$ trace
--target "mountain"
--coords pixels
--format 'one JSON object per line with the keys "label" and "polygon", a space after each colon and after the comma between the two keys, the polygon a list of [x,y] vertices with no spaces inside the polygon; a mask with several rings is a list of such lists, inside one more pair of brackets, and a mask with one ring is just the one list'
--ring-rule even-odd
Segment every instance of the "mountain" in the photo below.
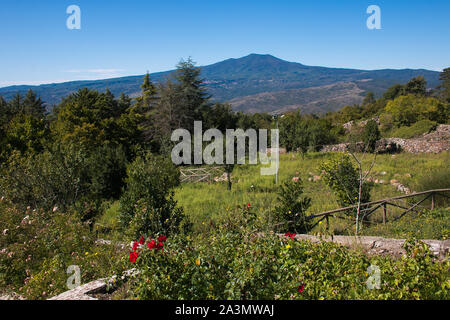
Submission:
{"label": "mountain", "polygon": [[[405,69],[399,70],[389,69],[368,71],[362,70],[308,66],[298,63],[285,61],[270,55],[251,54],[238,59],[230,59],[210,65],[202,67],[202,76],[205,80],[206,86],[214,101],[227,101],[231,102],[235,110],[246,112],[277,112],[300,108],[307,113],[334,111],[344,106],[361,102],[368,91],[372,91],[378,96],[389,87],[396,83],[405,83],[414,77],[421,75],[425,76],[429,88],[435,88],[439,83],[439,72],[420,69]],[[84,87],[103,91],[108,87],[116,96],[123,92],[133,97],[139,95],[143,76],[131,76],[112,79],[91,81],[78,81],[55,84],[49,84],[37,86],[13,86],[0,88],[0,95],[8,99],[18,92],[24,93],[31,88],[47,102],[49,110],[55,104],[59,103],[61,98]],[[174,70],[150,74],[153,81],[164,81]]]}

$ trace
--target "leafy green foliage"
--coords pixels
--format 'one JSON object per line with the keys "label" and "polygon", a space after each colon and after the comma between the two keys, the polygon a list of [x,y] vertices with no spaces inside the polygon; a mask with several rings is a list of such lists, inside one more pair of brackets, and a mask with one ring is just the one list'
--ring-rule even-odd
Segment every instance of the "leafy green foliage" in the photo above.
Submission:
{"label": "leafy green foliage", "polygon": [[311,228],[311,220],[308,220],[306,213],[311,204],[311,198],[307,197],[301,197],[303,193],[303,188],[302,181],[299,179],[298,181],[288,180],[281,185],[277,200],[278,200],[279,204],[275,209],[276,221],[281,224],[280,230],[283,232],[292,231],[299,233],[307,233]]}
{"label": "leafy green foliage", "polygon": [[177,203],[173,198],[173,188],[179,184],[179,172],[170,161],[161,159],[150,154],[147,154],[142,156],[138,156],[135,161],[128,166],[127,170],[126,189],[120,200],[120,220],[123,227],[130,228],[130,232],[133,238],[138,234],[147,234],[159,232],[163,232],[167,234],[179,231],[180,225],[184,218],[183,210],[177,207]]}
{"label": "leafy green foliage", "polygon": [[428,120],[421,120],[417,122],[410,126],[403,126],[392,131],[388,134],[392,137],[404,138],[406,139],[415,138],[428,133],[434,130],[437,126],[437,122]]}
{"label": "leafy green foliage", "polygon": [[[232,232],[223,229],[206,237],[193,238],[180,236],[169,237],[163,245],[163,250],[150,250],[147,246],[147,241],[137,250],[138,256],[135,263],[127,262],[129,268],[136,267],[140,273],[128,284],[133,298],[140,299],[204,299],[231,300],[318,299],[448,299],[447,264],[433,260],[426,245],[412,241],[407,242],[407,254],[401,259],[397,260],[387,257],[372,257],[326,242],[315,244],[308,241],[297,241],[271,234],[257,236],[248,232],[246,228]],[[380,289],[369,289],[366,284],[369,278],[368,269],[370,265],[380,268]]]}
{"label": "leafy green foliage", "polygon": [[[322,172],[323,179],[326,185],[334,191],[341,207],[354,206],[358,201],[360,180],[358,170],[353,164],[349,156],[347,155],[338,155],[327,161],[322,162],[319,167]],[[370,201],[370,192],[372,187],[371,183],[364,181],[362,185],[361,196],[361,203],[366,203]]]}
{"label": "leafy green foliage", "polygon": [[393,123],[399,127],[402,126],[408,126],[420,120],[426,119],[440,123],[444,123],[448,117],[449,111],[447,105],[435,98],[427,97],[421,97],[409,94],[411,95],[401,96],[393,100],[388,102],[385,108],[385,112],[391,114],[393,118]]}
{"label": "leafy green foliage", "polygon": [[79,265],[81,273],[81,279],[83,283],[95,280],[102,276],[106,276],[114,263],[112,256],[119,254],[117,248],[105,246],[97,248],[94,243],[95,239],[86,223],[82,223],[74,213],[50,212],[29,209],[23,210],[16,208],[6,201],[1,201],[0,206],[0,223],[1,227],[0,240],[0,288],[10,287],[18,293],[28,299],[46,299],[63,292],[67,290],[66,282],[69,276],[66,271],[69,265]]}
{"label": "leafy green foliage", "polygon": [[379,130],[378,125],[375,120],[368,120],[368,121],[365,127],[362,135],[362,139],[366,150],[371,153],[375,152],[375,149],[377,141],[381,138],[381,134]]}

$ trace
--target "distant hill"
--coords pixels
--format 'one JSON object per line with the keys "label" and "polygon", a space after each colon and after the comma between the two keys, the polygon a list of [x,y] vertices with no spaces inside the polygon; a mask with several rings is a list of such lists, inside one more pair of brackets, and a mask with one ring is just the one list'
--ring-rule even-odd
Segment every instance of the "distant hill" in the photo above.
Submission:
{"label": "distant hill", "polygon": [[[414,77],[421,75],[425,76],[429,88],[435,88],[439,83],[439,72],[420,69],[416,70],[408,69],[397,70],[389,69],[369,71],[362,70],[306,66],[300,63],[288,62],[269,55],[252,54],[238,59],[230,59],[210,65],[202,67],[202,74],[209,92],[215,101],[227,101],[231,102],[235,110],[246,112],[275,112],[301,108],[305,112],[311,113],[337,110],[343,106],[361,102],[365,94],[369,91],[373,91],[377,96],[395,83],[405,83]],[[24,93],[31,88],[46,101],[49,109],[55,104],[59,103],[63,97],[84,87],[103,91],[108,87],[116,96],[123,92],[133,97],[139,95],[143,76],[132,76],[112,79],[89,81],[78,81],[55,84],[49,84],[37,86],[13,86],[0,88],[0,95],[8,99],[18,92]],[[174,71],[170,71],[151,74],[152,80],[156,82],[164,80]]]}

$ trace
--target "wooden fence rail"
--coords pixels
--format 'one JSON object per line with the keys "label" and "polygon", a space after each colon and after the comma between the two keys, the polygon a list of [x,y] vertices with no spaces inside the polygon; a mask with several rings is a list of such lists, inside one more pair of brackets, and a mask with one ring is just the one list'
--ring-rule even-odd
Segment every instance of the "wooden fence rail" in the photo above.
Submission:
{"label": "wooden fence rail", "polygon": [[218,175],[222,175],[224,172],[224,167],[204,167],[202,168],[182,168],[180,171],[180,180],[183,184],[183,182],[191,182],[195,183],[200,182],[211,182],[214,177]]}
{"label": "wooden fence rail", "polygon": [[[418,211],[418,209],[422,203],[431,198],[431,211],[436,207],[436,196],[440,196],[450,198],[446,193],[450,192],[450,189],[437,189],[427,191],[414,193],[407,195],[399,196],[391,198],[369,202],[367,203],[361,204],[361,208],[360,212],[362,221],[379,209],[383,208],[383,225],[388,221],[388,206],[392,206],[404,210],[399,216],[394,218],[395,221],[401,218],[411,211]],[[322,221],[325,219],[327,231],[329,227],[329,217],[345,219],[345,218],[334,215],[338,213],[343,213],[356,210],[358,206],[356,204],[355,206],[351,206],[328,211],[312,215],[307,217],[308,221],[319,217],[319,220],[311,227],[313,228]],[[405,199],[420,197],[422,198],[418,201],[408,206],[396,204],[394,201]]]}

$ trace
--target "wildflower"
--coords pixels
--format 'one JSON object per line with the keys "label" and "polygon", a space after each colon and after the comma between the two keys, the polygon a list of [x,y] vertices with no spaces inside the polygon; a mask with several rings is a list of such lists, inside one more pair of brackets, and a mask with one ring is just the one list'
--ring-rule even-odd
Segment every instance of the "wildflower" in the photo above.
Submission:
{"label": "wildflower", "polygon": [[139,244],[142,245],[145,243],[145,240],[143,236],[142,235],[139,241]]}
{"label": "wildflower", "polygon": [[292,247],[290,245],[286,245],[286,249],[290,249]]}
{"label": "wildflower", "polygon": [[247,206],[249,209],[251,206],[251,204],[249,202]]}
{"label": "wildflower", "polygon": [[159,248],[162,252],[164,244],[161,242],[159,242],[158,245],[158,250]]}
{"label": "wildflower", "polygon": [[134,252],[130,252],[129,259],[130,262],[135,263],[137,258],[138,258],[139,254],[139,253],[132,251]]}
{"label": "wildflower", "polygon": [[305,285],[304,283],[301,283],[299,287],[297,288],[297,292],[300,293],[302,293],[304,291]]}
{"label": "wildflower", "polygon": [[195,262],[196,265],[199,266],[200,266],[201,262],[199,258],[197,258]]}
{"label": "wildflower", "polygon": [[89,252],[85,252],[86,257],[88,254],[89,256]]}
{"label": "wildflower", "polygon": [[58,208],[56,205],[53,209],[53,212],[55,212],[59,209]]}
{"label": "wildflower", "polygon": [[285,236],[290,238],[293,239],[296,235],[297,234],[293,233],[287,232],[289,233],[285,233]]}
{"label": "wildflower", "polygon": [[139,244],[137,241],[134,241],[133,246],[133,251],[137,251],[136,250]]}
{"label": "wildflower", "polygon": [[319,223],[319,225],[322,224],[323,221],[319,221],[318,225]]}
{"label": "wildflower", "polygon": [[157,239],[158,242],[162,242],[166,241],[167,237],[165,236],[159,236]]}

